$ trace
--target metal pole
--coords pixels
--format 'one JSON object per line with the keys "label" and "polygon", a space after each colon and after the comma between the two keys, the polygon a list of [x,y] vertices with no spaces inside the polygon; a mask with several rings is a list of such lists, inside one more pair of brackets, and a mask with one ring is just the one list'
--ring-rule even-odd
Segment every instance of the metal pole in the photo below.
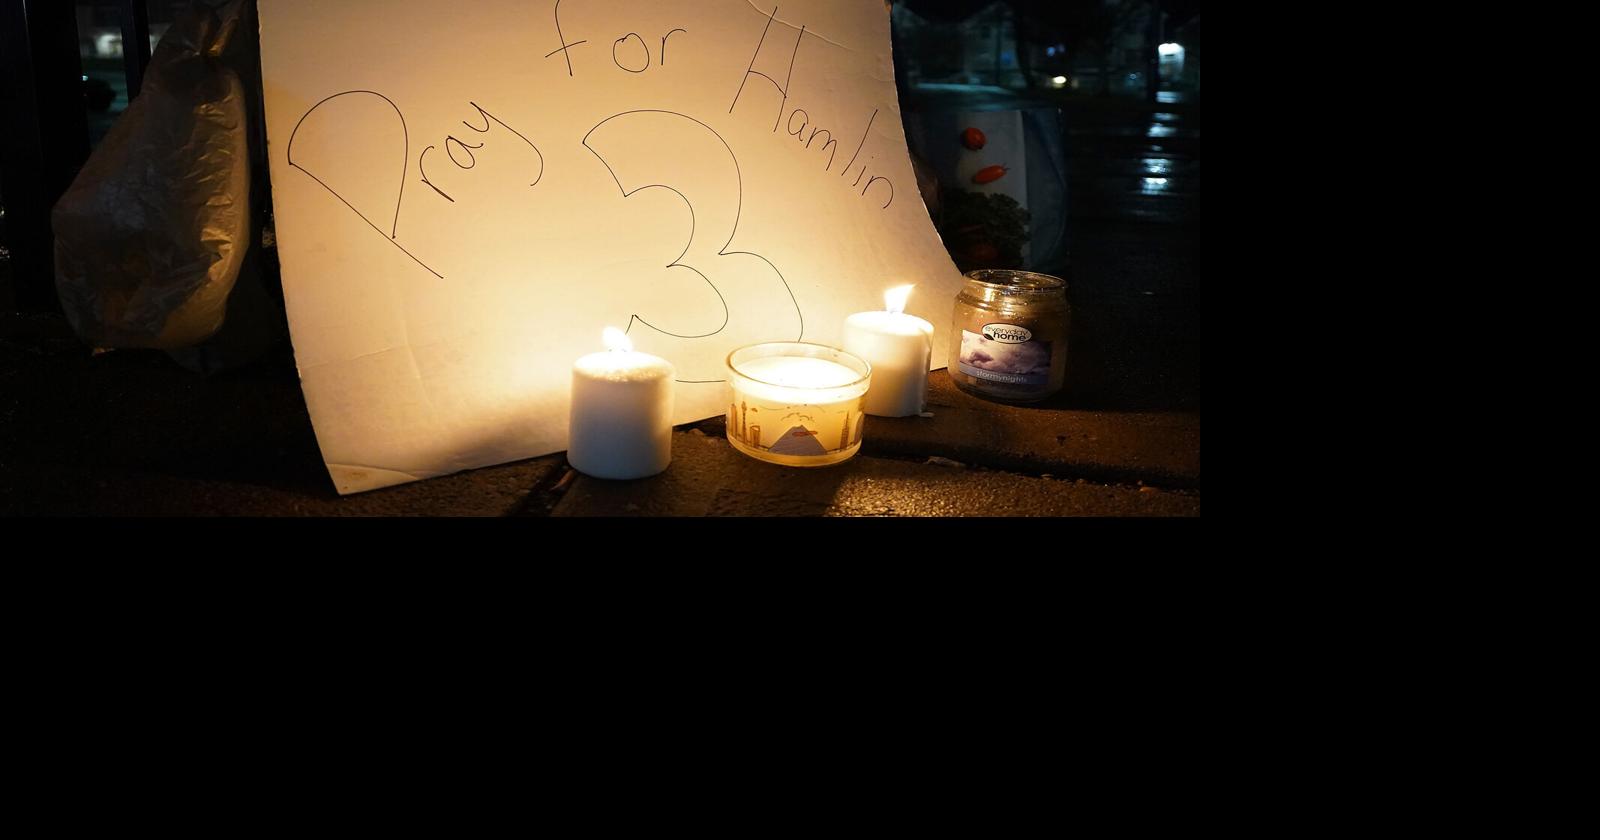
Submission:
{"label": "metal pole", "polygon": [[89,145],[74,4],[44,0],[0,0],[0,112],[6,115],[5,131],[0,131],[0,183],[4,184],[7,215],[6,225],[12,257],[15,307],[24,311],[59,311],[54,283],[50,211],[88,156]]}
{"label": "metal pole", "polygon": [[121,0],[120,7],[124,66],[129,102],[139,94],[142,84],[142,79],[150,58],[149,30],[146,0]]}
{"label": "metal pole", "polygon": [[1147,26],[1144,52],[1146,80],[1146,100],[1153,103],[1157,101],[1160,84],[1160,69],[1159,46],[1164,41],[1163,12],[1161,0],[1153,0],[1150,4],[1150,16]]}

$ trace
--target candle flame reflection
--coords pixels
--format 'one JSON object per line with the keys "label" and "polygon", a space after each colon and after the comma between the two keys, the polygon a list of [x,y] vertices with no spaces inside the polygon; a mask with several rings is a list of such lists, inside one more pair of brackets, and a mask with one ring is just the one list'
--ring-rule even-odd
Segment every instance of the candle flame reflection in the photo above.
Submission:
{"label": "candle flame reflection", "polygon": [[616,351],[631,352],[634,348],[632,341],[624,332],[613,327],[608,327],[604,329],[603,337],[605,345],[609,350]]}

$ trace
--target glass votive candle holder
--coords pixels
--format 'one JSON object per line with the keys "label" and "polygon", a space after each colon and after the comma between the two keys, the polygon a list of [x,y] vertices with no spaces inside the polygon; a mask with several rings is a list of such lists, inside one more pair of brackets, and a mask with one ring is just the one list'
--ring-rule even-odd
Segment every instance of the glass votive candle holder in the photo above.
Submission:
{"label": "glass votive candle holder", "polygon": [[815,467],[839,463],[853,457],[860,448],[865,415],[864,398],[870,385],[871,367],[866,361],[845,351],[822,345],[799,342],[773,342],[747,346],[734,351],[726,358],[732,392],[727,414],[727,438],[736,449],[756,459],[788,466]]}

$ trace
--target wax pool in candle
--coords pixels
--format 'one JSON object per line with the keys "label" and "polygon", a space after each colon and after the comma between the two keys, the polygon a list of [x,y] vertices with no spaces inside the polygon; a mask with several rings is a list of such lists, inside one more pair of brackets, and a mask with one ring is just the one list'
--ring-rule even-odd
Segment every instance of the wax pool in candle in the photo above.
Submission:
{"label": "wax pool in candle", "polygon": [[[728,437],[735,447],[759,459],[792,466],[822,466],[848,459],[859,449],[863,419],[860,402],[867,386],[869,370],[864,362],[834,349],[799,343],[780,343],[740,349],[730,357],[732,394],[728,416]],[[832,359],[793,353],[813,353],[840,359]]]}
{"label": "wax pool in candle", "polygon": [[607,328],[606,341],[612,349],[583,356],[573,366],[568,459],[573,468],[589,476],[611,479],[632,479],[654,475],[666,469],[671,460],[672,404],[675,373],[673,366],[659,357],[632,350],[631,342],[618,330]]}
{"label": "wax pool in candle", "polygon": [[872,366],[872,383],[865,399],[865,412],[872,415],[896,417],[921,414],[926,400],[927,376],[930,365],[932,325],[928,321],[902,312],[912,286],[902,286],[888,291],[884,296],[888,311],[855,313],[847,318],[844,333],[844,349],[866,360]]}
{"label": "wax pool in candle", "polygon": [[769,357],[750,361],[739,366],[739,372],[766,384],[788,387],[817,388],[834,388],[847,385],[861,378],[859,374],[837,363],[822,359],[799,357]]}

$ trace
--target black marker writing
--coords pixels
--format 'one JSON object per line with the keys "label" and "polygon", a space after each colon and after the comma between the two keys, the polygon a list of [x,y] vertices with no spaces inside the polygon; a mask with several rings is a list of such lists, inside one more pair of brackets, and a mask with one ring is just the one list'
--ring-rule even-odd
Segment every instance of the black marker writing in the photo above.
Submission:
{"label": "black marker writing", "polygon": [[419,156],[419,172],[421,175],[421,180],[441,196],[454,203],[454,199],[443,191],[431,181],[427,178],[425,161],[427,152],[436,148],[434,145],[428,145]]}
{"label": "black marker writing", "polygon": [[806,142],[806,148],[809,149],[819,133],[828,135],[828,139],[821,148],[826,151],[829,146],[835,147],[830,151],[829,162],[824,171],[830,171],[838,145],[837,140],[833,139],[831,132],[825,129],[817,129],[813,128],[811,136]]}
{"label": "black marker writing", "polygon": [[557,53],[562,53],[566,60],[569,77],[573,76],[573,69],[570,55],[568,54],[572,47],[587,43],[587,39],[569,43],[565,41],[564,34],[562,33],[559,12],[560,0],[556,0],[554,7],[554,15],[555,25],[561,46],[557,49],[545,55],[546,60]]}
{"label": "black marker writing", "polygon": [[868,133],[875,118],[879,110],[875,109],[863,133],[862,139],[856,151],[851,160],[841,172],[841,176],[847,173],[849,168],[853,165],[865,143]]}
{"label": "black marker writing", "polygon": [[[648,44],[638,32],[627,32],[613,41],[611,56],[615,66],[631,74],[642,74],[650,68],[651,60]],[[565,59],[569,77],[576,75],[570,52],[574,47],[588,43],[587,39],[567,42],[561,23],[559,9],[561,0],[556,0],[553,11],[556,33],[560,46],[543,57],[547,59],[561,53]],[[687,33],[688,29],[672,28],[662,35],[659,63],[665,66],[667,43],[673,33]],[[637,47],[631,44],[636,41]]]}
{"label": "black marker writing", "polygon": [[[453,136],[446,138],[445,149],[451,160],[460,168],[470,170],[476,166],[476,157],[472,154],[472,150],[484,148],[484,143],[473,146],[464,142]],[[452,142],[466,154],[469,162],[465,164],[461,163],[451,146]]]}
{"label": "black marker writing", "polygon": [[666,33],[661,39],[661,54],[660,63],[665,66],[666,60],[666,48],[668,40],[672,34],[680,32],[687,34],[687,30],[680,28],[675,28]]}
{"label": "black marker writing", "polygon": [[[616,40],[613,45],[612,52],[613,61],[620,68],[631,73],[642,73],[650,67],[650,56],[647,46],[642,37],[635,33],[630,32],[623,37]],[[639,49],[643,51],[643,65],[635,69],[623,63],[618,56],[618,47],[628,42],[631,38],[638,41]]]}
{"label": "black marker writing", "polygon": [[[290,166],[304,173],[325,189],[393,245],[436,277],[443,279],[442,275],[404,247],[398,240],[398,222],[404,197],[404,186],[409,170],[409,127],[400,108],[388,97],[374,91],[356,90],[333,94],[317,103],[302,116],[291,133],[286,154]],[[352,114],[347,110],[320,116],[319,110],[342,97],[371,98],[384,102],[394,114],[398,135],[391,133],[385,136],[398,141],[402,164],[390,229],[386,234],[369,213],[373,208],[360,207],[321,176],[296,159],[296,142],[300,140],[302,130],[313,124],[323,147],[340,148],[341,128],[373,128],[370,119],[355,118],[353,125],[346,125]],[[490,143],[492,124],[498,124],[531,148],[538,160],[538,169],[529,185],[535,186],[543,176],[544,156],[529,138],[475,103],[471,103],[482,122],[482,128],[464,120],[463,124],[471,131],[486,136],[474,144],[453,135],[446,137],[443,144],[452,163],[461,171],[470,171],[478,165],[477,153]],[[436,194],[455,205],[457,200],[429,177],[427,155],[439,146],[427,145],[418,157],[420,180]],[[356,148],[357,160],[381,158],[381,149]],[[366,199],[356,199],[364,204],[371,203]],[[336,182],[341,179],[335,175],[329,177]]]}
{"label": "black marker writing", "polygon": [[[544,158],[537,146],[524,135],[475,102],[468,103],[476,111],[483,124],[482,129],[463,119],[463,125],[477,133],[487,135],[496,123],[521,140],[534,152],[538,159],[538,172],[528,186],[535,186],[543,176]],[[488,136],[475,145],[452,135],[446,138],[444,145],[446,152],[450,159],[460,170],[467,171],[474,169],[477,164],[476,150],[482,150],[489,142]],[[440,196],[453,203],[455,199],[429,178],[426,166],[426,156],[428,151],[437,147],[429,145],[419,157],[419,169],[421,180],[433,189]]]}
{"label": "black marker writing", "polygon": [[[792,306],[797,341],[804,336],[804,318],[793,292],[782,272],[767,258],[755,252],[732,250],[742,212],[742,175],[737,158],[726,141],[710,126],[684,114],[659,110],[634,110],[615,115],[599,123],[584,136],[583,143],[608,170],[625,198],[647,189],[665,189],[679,196],[690,213],[690,234],[681,252],[664,267],[687,269],[700,277],[715,295],[721,310],[720,322],[714,329],[698,333],[672,332],[635,313],[630,316],[628,331],[636,322],[661,335],[682,340],[706,340],[732,327],[740,334],[778,335],[777,328]],[[681,154],[699,150],[714,142],[731,166],[733,196],[711,195],[705,202],[713,218],[728,211],[728,198],[733,199],[727,239],[719,246],[707,241],[699,229],[700,219],[695,204],[679,186],[704,194],[710,188],[705,184],[625,183],[615,167],[623,164],[630,173],[637,173],[640,160],[619,160],[617,153],[602,151],[619,131],[671,139],[675,143],[660,148],[677,150]],[[763,283],[751,272],[729,269],[715,282],[706,273],[721,257],[751,256],[765,263],[776,283]],[[676,158],[664,153],[645,162],[652,170],[669,169]],[[736,294],[737,305],[731,307],[725,288]],[[721,382],[717,379],[683,379],[679,382]],[[597,136],[604,128],[611,134]]]}
{"label": "black marker writing", "polygon": [[[769,83],[780,96],[772,130],[776,132],[781,124],[785,127],[785,132],[810,151],[820,135],[824,138],[820,150],[828,153],[828,159],[823,171],[830,171],[835,163],[839,144],[831,130],[813,125],[810,112],[797,106],[790,111],[786,123],[783,114],[793,95],[794,70],[801,43],[806,39],[807,27],[801,24],[790,56],[784,80],[781,84],[772,76],[755,67],[761,59],[767,38],[779,8],[775,5],[765,24],[754,52],[728,110],[731,115],[740,103],[751,77],[759,77]],[[840,177],[847,176],[862,152],[879,110],[875,109],[869,117],[857,148],[846,166],[841,169]],[[893,202],[894,185],[887,177],[873,174],[867,181],[867,190],[876,181],[882,181],[891,193],[883,208],[887,208]],[[860,186],[862,178],[867,177],[867,168],[864,164],[851,187]]]}
{"label": "black marker writing", "polygon": [[391,230],[384,238],[436,277],[443,280],[443,276],[405,249],[397,240],[399,214],[404,195],[404,185],[408,171],[409,157],[409,132],[403,114],[395,103],[383,94],[368,90],[354,90],[333,94],[318,102],[302,116],[291,133],[286,153],[289,166],[305,173],[344,204],[371,227],[383,236],[383,231],[369,217],[316,174],[294,162],[294,144],[302,127],[311,116],[330,101],[347,96],[367,96],[379,98],[395,112],[401,129],[402,155],[402,170],[396,198]]}
{"label": "black marker writing", "polygon": [[775,6],[762,33],[754,54],[729,109],[731,115],[738,103],[750,76],[759,76],[774,86],[782,96],[774,122],[773,131],[777,130],[784,106],[789,98],[789,86],[792,81],[793,70],[800,43],[806,30],[802,26],[791,55],[785,82],[782,86],[774,79],[765,73],[754,69],[756,61],[759,57],[770,27],[779,8]]}
{"label": "black marker writing", "polygon": [[544,169],[544,158],[537,146],[527,137],[503,121],[486,111],[475,102],[468,103],[477,110],[481,116],[498,124],[519,138],[532,149],[539,159],[539,172],[528,186],[535,186],[542,177]]}
{"label": "black marker writing", "polygon": [[886,178],[879,176],[872,176],[862,190],[863,198],[875,182],[881,181],[888,187],[890,192],[888,200],[881,206],[885,209],[888,209],[894,198],[894,188],[893,183]]}

